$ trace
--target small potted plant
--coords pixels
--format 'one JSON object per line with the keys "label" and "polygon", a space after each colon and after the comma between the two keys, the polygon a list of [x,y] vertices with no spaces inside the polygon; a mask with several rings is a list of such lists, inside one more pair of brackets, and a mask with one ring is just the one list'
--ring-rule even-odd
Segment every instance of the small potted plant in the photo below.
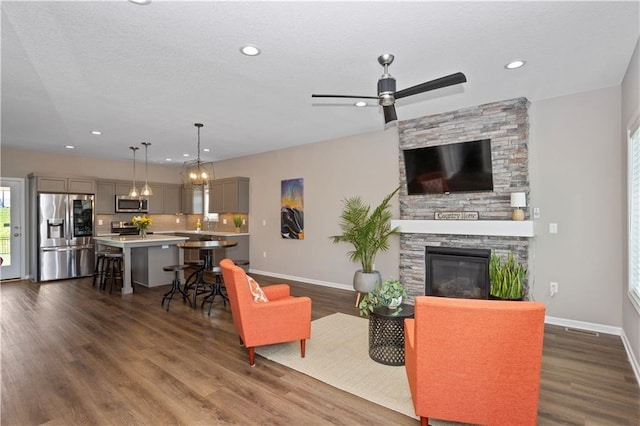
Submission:
{"label": "small potted plant", "polygon": [[490,293],[490,297],[494,299],[509,300],[523,300],[524,294],[523,290],[524,282],[526,277],[527,271],[522,265],[518,263],[513,253],[509,252],[506,262],[503,263],[498,255],[492,253],[489,264],[489,273],[491,288]]}
{"label": "small potted plant", "polygon": [[368,293],[362,300],[359,305],[360,315],[363,316],[367,315],[377,307],[386,306],[390,309],[394,309],[396,311],[392,315],[396,315],[402,311],[401,305],[403,297],[407,295],[405,287],[401,284],[399,280],[394,279],[390,279],[383,282],[380,286],[375,288],[372,292]]}
{"label": "small potted plant", "polygon": [[242,225],[243,220],[242,216],[234,216],[233,218],[233,222],[236,229],[236,232],[240,232],[240,229]]}

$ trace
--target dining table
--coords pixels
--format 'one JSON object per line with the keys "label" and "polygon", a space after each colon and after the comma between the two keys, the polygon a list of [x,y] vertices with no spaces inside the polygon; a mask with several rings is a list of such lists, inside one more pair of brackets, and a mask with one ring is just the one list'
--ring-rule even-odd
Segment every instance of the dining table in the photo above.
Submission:
{"label": "dining table", "polygon": [[[220,267],[215,265],[213,261],[214,257],[214,251],[236,246],[238,241],[226,240],[206,240],[204,241],[186,241],[177,245],[178,248],[184,250],[198,250],[203,261],[197,268],[185,281],[185,291],[189,288],[193,288],[193,300],[192,307],[197,308],[196,299],[200,288],[204,289],[208,287],[212,287],[212,291],[207,295],[203,301],[203,305],[208,298],[211,298],[211,304],[219,294],[225,302],[229,299],[222,292],[222,283],[220,275]],[[204,277],[206,272],[216,274],[215,282],[207,282]]]}

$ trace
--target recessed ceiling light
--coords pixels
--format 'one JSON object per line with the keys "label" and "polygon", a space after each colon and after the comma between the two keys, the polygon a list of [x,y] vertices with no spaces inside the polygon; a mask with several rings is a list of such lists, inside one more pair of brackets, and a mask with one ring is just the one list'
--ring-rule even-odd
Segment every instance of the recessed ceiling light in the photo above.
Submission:
{"label": "recessed ceiling light", "polygon": [[203,148],[203,151],[206,152],[210,152],[210,149],[208,148]]}
{"label": "recessed ceiling light", "polygon": [[138,5],[147,5],[151,3],[151,0],[129,0],[130,2],[135,4]]}
{"label": "recessed ceiling light", "polygon": [[525,65],[526,62],[521,60],[515,60],[505,65],[505,68],[508,69],[516,69],[521,67]]}
{"label": "recessed ceiling light", "polygon": [[261,52],[259,48],[253,45],[246,45],[242,47],[241,46],[240,50],[244,55],[251,56],[256,56],[260,54]]}
{"label": "recessed ceiling light", "polygon": [[68,149],[74,149],[75,147],[71,145],[66,145],[65,148]]}
{"label": "recessed ceiling light", "polygon": [[189,154],[183,153],[185,154],[182,154],[183,157],[189,157]]}
{"label": "recessed ceiling light", "polygon": [[173,160],[170,158],[166,158],[165,161],[170,162]]}
{"label": "recessed ceiling light", "polygon": [[90,134],[95,135],[100,135],[103,133],[100,131],[95,130],[90,132],[92,133]]}
{"label": "recessed ceiling light", "polygon": [[363,101],[359,101],[354,103],[354,106],[359,107],[363,107],[368,105],[367,102]]}

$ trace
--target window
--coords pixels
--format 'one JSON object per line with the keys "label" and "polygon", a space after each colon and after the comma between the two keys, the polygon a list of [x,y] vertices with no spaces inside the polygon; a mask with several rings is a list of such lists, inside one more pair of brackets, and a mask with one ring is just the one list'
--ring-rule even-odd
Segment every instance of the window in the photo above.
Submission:
{"label": "window", "polygon": [[629,129],[628,134],[628,165],[628,231],[629,245],[628,249],[629,283],[628,292],[630,299],[640,313],[640,116]]}
{"label": "window", "polygon": [[204,202],[203,211],[204,215],[203,216],[204,221],[209,222],[216,222],[216,224],[219,220],[219,216],[218,213],[209,213],[208,208],[209,210],[209,189],[208,185],[204,187],[204,197],[203,204]]}

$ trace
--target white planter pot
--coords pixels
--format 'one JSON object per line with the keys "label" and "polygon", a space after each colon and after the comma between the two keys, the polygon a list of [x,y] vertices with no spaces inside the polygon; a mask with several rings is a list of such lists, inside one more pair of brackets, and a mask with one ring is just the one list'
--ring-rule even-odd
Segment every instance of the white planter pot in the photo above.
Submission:
{"label": "white planter pot", "polygon": [[399,297],[391,299],[391,301],[388,306],[389,308],[394,309],[401,305],[402,303],[403,298],[404,297],[400,296]]}

